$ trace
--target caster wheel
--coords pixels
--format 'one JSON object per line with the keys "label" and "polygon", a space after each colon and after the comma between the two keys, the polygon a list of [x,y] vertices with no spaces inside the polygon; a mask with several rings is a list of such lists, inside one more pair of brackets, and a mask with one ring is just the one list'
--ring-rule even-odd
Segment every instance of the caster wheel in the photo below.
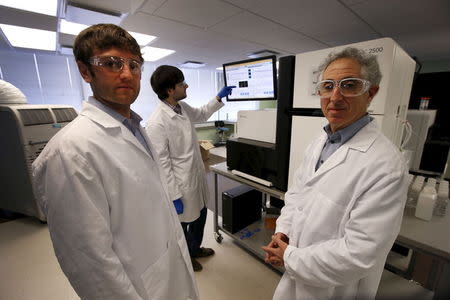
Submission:
{"label": "caster wheel", "polygon": [[214,237],[217,242],[220,243],[221,243],[223,239],[222,235],[218,233],[214,233]]}

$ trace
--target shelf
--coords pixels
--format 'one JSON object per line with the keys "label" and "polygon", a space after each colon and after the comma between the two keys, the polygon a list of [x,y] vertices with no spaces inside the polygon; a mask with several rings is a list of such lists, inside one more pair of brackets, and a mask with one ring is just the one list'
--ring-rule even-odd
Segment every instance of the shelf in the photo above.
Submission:
{"label": "shelf", "polygon": [[[233,234],[222,227],[222,222],[219,223],[218,229],[230,237],[239,245],[245,249],[249,251],[264,261],[265,255],[264,249],[263,251],[261,247],[267,245],[271,241],[271,237],[274,233],[274,229],[267,229],[265,226],[265,213],[263,213],[262,218],[256,222]],[[275,267],[267,264],[272,268],[281,273],[285,272],[283,267]]]}

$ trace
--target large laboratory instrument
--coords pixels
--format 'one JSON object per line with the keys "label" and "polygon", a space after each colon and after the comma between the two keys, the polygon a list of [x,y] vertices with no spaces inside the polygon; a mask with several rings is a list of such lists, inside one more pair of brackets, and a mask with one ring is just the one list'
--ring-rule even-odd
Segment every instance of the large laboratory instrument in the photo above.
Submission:
{"label": "large laboratory instrument", "polygon": [[379,90],[369,106],[368,111],[376,120],[381,130],[394,144],[400,148],[404,129],[416,63],[395,41],[388,38],[374,40],[326,49],[299,54],[295,57],[295,74],[291,142],[291,155],[289,171],[289,183],[291,183],[295,171],[298,167],[307,145],[321,132],[322,128],[327,122],[326,118],[314,116],[320,113],[320,98],[314,94],[314,87],[319,75],[317,71],[318,67],[330,53],[340,51],[347,47],[353,47],[365,50],[366,52],[377,56],[382,76]]}
{"label": "large laboratory instrument", "polygon": [[[315,85],[319,79],[318,67],[331,52],[336,52],[348,47],[354,47],[362,49],[368,53],[376,55],[383,75],[378,93],[372,101],[368,111],[375,119],[383,132],[393,143],[399,147],[402,141],[404,127],[415,68],[415,62],[396,42],[389,38],[385,38],[298,54],[294,56],[286,56],[279,59],[278,80],[278,93],[275,144],[251,139],[231,140],[227,145],[227,166],[238,174],[242,173],[249,178],[255,177],[263,179],[262,183],[286,191],[309,143],[321,133],[323,127],[328,123],[320,108],[320,98],[315,93]],[[259,129],[260,124],[254,123],[253,127],[255,131]],[[250,163],[244,161],[243,156],[251,159]],[[238,129],[240,125],[238,120]]]}
{"label": "large laboratory instrument", "polygon": [[45,217],[39,207],[36,203],[33,191],[31,176],[31,166],[33,162],[41,152],[49,140],[62,128],[75,118],[78,115],[73,107],[61,105],[36,105],[26,104],[25,96],[21,97],[15,97],[20,101],[11,101],[11,97],[6,97],[8,100],[0,99],[0,137],[1,141],[0,154],[0,188],[1,192],[0,203],[0,209],[3,209],[35,217],[45,222]]}

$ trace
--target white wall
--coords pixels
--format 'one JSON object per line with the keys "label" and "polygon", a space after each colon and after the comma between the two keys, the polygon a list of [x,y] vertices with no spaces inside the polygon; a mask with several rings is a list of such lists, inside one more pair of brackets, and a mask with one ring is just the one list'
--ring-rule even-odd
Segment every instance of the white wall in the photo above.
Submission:
{"label": "white wall", "polygon": [[[79,112],[82,107],[82,101],[92,94],[90,86],[83,81],[79,73],[73,56],[65,56],[54,54],[13,51],[0,51],[0,78],[18,87],[26,96],[29,104],[64,104],[74,106]],[[186,102],[193,106],[200,106],[206,103],[217,94],[217,92],[223,85],[220,81],[221,74],[215,71],[205,70],[182,69],[188,86]],[[150,76],[159,64],[145,62],[142,77],[140,94],[132,107],[143,119],[145,123],[160,101],[152,90],[150,84]],[[257,109],[257,102],[247,103],[234,103],[225,106],[220,112],[213,115],[209,120],[226,119],[234,120],[239,106],[245,109]]]}

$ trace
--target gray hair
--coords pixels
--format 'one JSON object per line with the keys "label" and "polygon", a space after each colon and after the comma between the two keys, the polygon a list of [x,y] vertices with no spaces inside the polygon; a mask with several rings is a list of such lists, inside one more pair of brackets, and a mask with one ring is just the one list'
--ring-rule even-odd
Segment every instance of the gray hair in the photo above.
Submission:
{"label": "gray hair", "polygon": [[364,50],[352,47],[348,47],[343,50],[339,52],[334,52],[330,53],[323,63],[319,66],[318,70],[322,76],[326,68],[333,62],[339,59],[344,58],[349,58],[354,60],[358,62],[361,66],[361,74],[363,78],[367,80],[373,85],[378,86],[380,83],[382,76],[376,55],[367,54]]}

